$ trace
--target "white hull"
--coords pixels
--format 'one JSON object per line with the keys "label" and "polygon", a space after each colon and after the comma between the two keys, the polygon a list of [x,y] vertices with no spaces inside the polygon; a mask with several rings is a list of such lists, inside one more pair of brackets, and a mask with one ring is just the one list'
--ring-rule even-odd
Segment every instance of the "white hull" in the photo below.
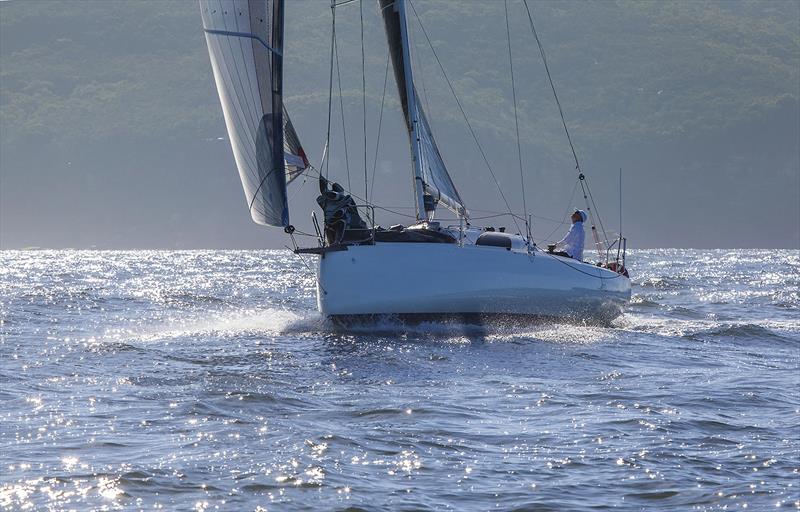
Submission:
{"label": "white hull", "polygon": [[596,321],[607,321],[619,315],[622,307],[630,298],[630,280],[611,271],[567,258],[557,257],[537,250],[533,253],[488,246],[424,243],[377,243],[373,245],[350,246],[345,250],[328,252],[320,256],[318,274],[318,306],[321,313],[332,316],[400,314],[405,315],[491,314],[528,315]]}

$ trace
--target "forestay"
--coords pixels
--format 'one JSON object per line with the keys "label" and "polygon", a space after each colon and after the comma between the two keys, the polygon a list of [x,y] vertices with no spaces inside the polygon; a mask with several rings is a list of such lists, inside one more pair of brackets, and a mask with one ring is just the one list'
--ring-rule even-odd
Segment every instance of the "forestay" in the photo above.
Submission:
{"label": "forestay", "polygon": [[[422,106],[417,100],[417,94],[414,86],[408,45],[409,45],[404,2],[400,0],[379,0],[381,10],[384,20],[388,43],[396,81],[414,158],[416,176],[415,180],[421,181],[421,190],[425,196],[432,198],[434,203],[441,203],[461,216],[468,216],[462,200],[448,172],[435,142],[432,131]],[[428,209],[431,205],[425,200],[427,213],[433,213]]]}
{"label": "forestay", "polygon": [[282,95],[282,61],[284,0],[200,0],[203,23],[214,75],[232,148],[251,216],[256,223],[277,226],[287,226],[289,222],[286,185],[310,165],[283,104]]}

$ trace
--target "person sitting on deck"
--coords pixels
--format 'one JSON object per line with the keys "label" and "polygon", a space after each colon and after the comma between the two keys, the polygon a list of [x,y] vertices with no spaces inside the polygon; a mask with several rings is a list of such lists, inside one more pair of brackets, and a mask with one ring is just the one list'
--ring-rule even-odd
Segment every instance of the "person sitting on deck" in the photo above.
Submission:
{"label": "person sitting on deck", "polygon": [[587,213],[577,208],[571,216],[572,224],[567,234],[560,241],[555,244],[555,248],[560,248],[560,251],[550,250],[549,252],[555,255],[563,256],[582,261],[585,235],[583,224],[587,218]]}
{"label": "person sitting on deck", "polygon": [[367,230],[367,225],[359,214],[356,203],[340,184],[332,182],[320,175],[319,182],[320,194],[317,198],[317,202],[324,212],[324,231],[328,245],[336,245],[342,243],[347,238],[348,234],[356,234],[356,239],[362,239],[370,235],[363,232]]}

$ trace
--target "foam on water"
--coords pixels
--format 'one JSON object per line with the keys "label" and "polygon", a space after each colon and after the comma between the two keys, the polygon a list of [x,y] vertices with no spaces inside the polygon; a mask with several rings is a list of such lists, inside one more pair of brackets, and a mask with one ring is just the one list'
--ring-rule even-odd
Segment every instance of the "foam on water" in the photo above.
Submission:
{"label": "foam on water", "polygon": [[263,310],[254,309],[248,310],[238,310],[219,312],[212,312],[205,315],[190,314],[185,318],[173,318],[158,325],[145,327],[140,330],[127,333],[130,339],[157,340],[175,338],[182,338],[208,335],[228,337],[233,337],[244,334],[278,335],[290,332],[304,332],[314,325],[315,318],[321,322],[321,316],[315,314],[304,316],[292,311],[270,308]]}

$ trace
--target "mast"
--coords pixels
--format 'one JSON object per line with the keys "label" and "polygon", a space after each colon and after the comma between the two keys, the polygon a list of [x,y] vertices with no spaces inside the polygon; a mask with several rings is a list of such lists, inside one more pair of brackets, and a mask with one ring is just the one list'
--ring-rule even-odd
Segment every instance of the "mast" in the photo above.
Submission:
{"label": "mast", "polygon": [[424,185],[420,154],[420,140],[418,132],[418,120],[416,103],[417,99],[415,93],[410,55],[408,28],[405,5],[407,0],[395,0],[400,18],[401,36],[406,78],[406,93],[408,100],[411,117],[411,133],[412,156],[414,171],[414,178],[413,183],[415,195],[417,220],[421,221],[427,218],[424,201]]}
{"label": "mast", "polygon": [[396,80],[409,135],[413,168],[413,186],[416,210],[416,220],[421,221],[427,218],[424,199],[424,181],[420,155],[420,138],[418,132],[418,118],[409,47],[408,29],[405,5],[405,0],[380,0],[380,5],[385,22],[388,42]]}

